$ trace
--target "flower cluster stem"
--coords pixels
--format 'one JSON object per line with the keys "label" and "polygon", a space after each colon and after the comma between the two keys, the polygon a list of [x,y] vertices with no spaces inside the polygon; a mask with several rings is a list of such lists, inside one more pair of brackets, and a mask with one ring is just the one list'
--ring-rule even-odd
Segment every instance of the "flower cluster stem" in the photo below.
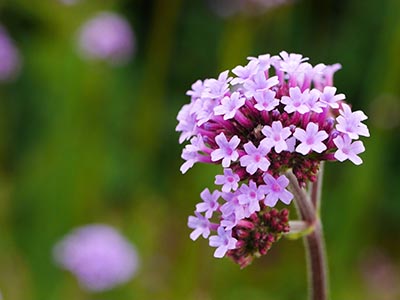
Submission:
{"label": "flower cluster stem", "polygon": [[324,164],[323,160],[320,164],[316,182],[312,183],[311,186],[311,200],[314,207],[317,213],[318,214],[319,214],[321,198],[322,187],[323,177]]}
{"label": "flower cluster stem", "polygon": [[315,210],[308,196],[304,190],[299,186],[298,181],[295,175],[291,172],[287,172],[286,175],[289,180],[290,184],[291,190],[294,195],[295,202],[300,216],[303,220],[311,225],[315,222],[316,216]]}
{"label": "flower cluster stem", "polygon": [[317,179],[317,181],[310,186],[310,193],[311,199],[305,191],[300,186],[295,175],[291,172],[286,173],[290,183],[291,189],[295,197],[296,205],[300,218],[308,225],[311,230],[306,232],[307,233],[304,237],[308,267],[309,281],[310,300],[328,300],[327,267],[324,240],[322,226],[319,216],[319,212],[322,184],[322,167]]}
{"label": "flower cluster stem", "polygon": [[313,232],[304,237],[304,242],[306,250],[307,259],[308,265],[309,287],[310,295],[310,300],[328,300],[327,274],[327,270],[324,241],[323,232],[320,220],[318,220],[315,225]]}

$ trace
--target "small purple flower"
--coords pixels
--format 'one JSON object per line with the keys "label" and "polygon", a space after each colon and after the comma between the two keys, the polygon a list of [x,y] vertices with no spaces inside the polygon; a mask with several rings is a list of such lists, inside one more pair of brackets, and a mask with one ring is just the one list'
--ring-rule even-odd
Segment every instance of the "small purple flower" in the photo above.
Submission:
{"label": "small purple flower", "polygon": [[257,71],[258,65],[257,61],[251,61],[245,66],[238,66],[233,69],[232,70],[233,73],[239,77],[234,78],[231,82],[232,85],[241,84],[242,84],[251,78]]}
{"label": "small purple flower", "polygon": [[288,144],[287,146],[286,139],[291,135],[291,131],[289,127],[287,127],[283,128],[282,123],[279,121],[274,121],[271,126],[266,125],[262,130],[262,132],[266,138],[261,141],[261,144],[265,144],[272,148],[274,147],[276,152],[279,153],[283,151],[288,149]]}
{"label": "small purple flower", "polygon": [[[321,63],[313,67],[312,65],[308,63],[304,63],[303,65],[304,79],[302,83],[302,87],[309,87],[311,83],[316,77],[320,77],[323,73],[323,72],[326,67],[326,65]],[[314,87],[316,88],[315,84]]]}
{"label": "small purple flower", "polygon": [[280,52],[280,54],[282,58],[282,60],[280,64],[280,70],[285,72],[289,74],[290,75],[295,74],[302,62],[303,62],[309,59],[307,58],[303,58],[303,56],[299,54],[289,53],[291,54],[289,54],[285,51]]}
{"label": "small purple flower", "polygon": [[231,190],[236,191],[238,187],[238,182],[240,181],[240,177],[236,174],[231,170],[231,169],[228,168],[224,169],[224,175],[216,175],[215,180],[215,184],[219,185],[223,185],[222,187],[222,191],[226,193],[230,192]]}
{"label": "small purple flower", "polygon": [[19,51],[3,26],[0,25],[0,81],[11,81],[16,78],[20,70],[21,66],[21,59]]}
{"label": "small purple flower", "polygon": [[341,64],[337,63],[333,65],[329,65],[325,66],[321,72],[317,73],[313,79],[314,86],[319,90],[323,90],[325,86],[333,86],[333,77],[334,73],[342,68]]}
{"label": "small purple flower", "polygon": [[240,158],[240,162],[241,166],[246,167],[246,171],[251,175],[255,173],[259,169],[263,171],[267,171],[270,164],[266,156],[270,150],[270,147],[263,143],[260,143],[259,147],[255,147],[251,141],[243,145],[245,152],[246,150],[246,154]]}
{"label": "small purple flower", "polygon": [[222,99],[229,90],[229,82],[233,79],[230,77],[228,77],[229,73],[229,71],[225,71],[221,73],[220,74],[218,78],[219,79],[209,79],[205,80],[204,84],[205,88],[203,95],[204,98],[217,99]]}
{"label": "small purple flower", "polygon": [[264,202],[264,204],[270,207],[274,207],[279,199],[284,203],[288,205],[293,198],[293,194],[286,190],[286,188],[289,184],[289,180],[283,175],[279,176],[276,180],[271,174],[266,173],[263,178],[266,184],[260,187],[266,195]]}
{"label": "small purple flower", "polygon": [[298,112],[302,114],[309,112],[309,108],[306,103],[307,103],[309,90],[307,90],[302,93],[299,87],[294,87],[289,89],[289,93],[290,97],[286,96],[282,96],[281,103],[282,103],[286,105],[284,109],[285,111],[289,113]]}
{"label": "small purple flower", "polygon": [[240,218],[237,217],[235,213],[231,213],[230,215],[224,215],[220,222],[220,225],[226,229],[224,230],[232,230],[233,227],[235,227],[240,219]]}
{"label": "small purple flower", "polygon": [[257,110],[262,111],[271,111],[276,108],[275,107],[279,105],[279,100],[275,98],[276,92],[275,92],[271,90],[265,90],[267,91],[257,92],[253,95],[256,102],[254,106]]}
{"label": "small purple flower", "polygon": [[251,214],[255,212],[260,210],[260,206],[259,201],[263,199],[264,198],[264,194],[262,190],[258,187],[254,181],[250,180],[249,185],[243,184],[241,185],[240,190],[241,194],[238,197],[239,203],[242,205],[248,205],[249,214]]}
{"label": "small purple flower", "polygon": [[367,119],[367,117],[362,111],[358,111],[352,112],[349,106],[345,104],[342,105],[343,110],[340,110],[340,116],[337,117],[337,122],[336,129],[341,132],[348,134],[349,137],[353,139],[358,139],[359,135],[368,137],[370,136],[369,131],[366,125],[360,122]]}
{"label": "small purple flower", "polygon": [[211,223],[210,222],[207,218],[200,214],[199,212],[195,211],[194,214],[195,213],[196,217],[192,216],[189,216],[188,220],[188,224],[187,224],[189,228],[194,229],[194,231],[190,234],[190,238],[195,241],[201,234],[204,238],[208,238],[210,234]]}
{"label": "small purple flower", "polygon": [[180,169],[181,173],[183,174],[187,172],[195,163],[200,162],[200,161],[205,162],[209,161],[209,157],[201,154],[199,152],[207,149],[205,146],[201,136],[196,136],[191,139],[191,143],[186,145],[182,152],[181,156],[185,161],[182,165]]}
{"label": "small purple flower", "polygon": [[192,89],[186,92],[186,95],[190,96],[193,101],[198,99],[201,98],[203,91],[204,93],[205,88],[203,82],[204,81],[198,80],[194,83],[193,83],[191,87]]}
{"label": "small purple flower", "polygon": [[354,164],[359,165],[362,163],[362,159],[358,156],[358,154],[364,152],[365,148],[362,142],[360,141],[356,141],[352,143],[350,142],[352,141],[350,137],[346,135],[342,136],[338,136],[333,140],[335,144],[338,148],[334,155],[335,158],[342,162],[343,161],[347,159],[348,159],[354,163]]}
{"label": "small purple flower", "polygon": [[326,107],[326,104],[320,101],[321,92],[320,91],[316,89],[312,89],[309,93],[309,95],[305,103],[311,112],[312,111],[318,113],[322,113],[324,108]]}
{"label": "small purple flower", "polygon": [[269,70],[272,64],[273,66],[280,58],[277,56],[272,56],[269,54],[263,54],[256,57],[248,57],[248,60],[256,62],[258,66],[258,71],[262,71],[265,72]]}
{"label": "small purple flower", "polygon": [[318,153],[320,153],[327,149],[326,145],[321,142],[328,138],[328,134],[323,130],[319,131],[318,125],[312,122],[309,122],[305,130],[297,127],[293,135],[297,139],[301,142],[296,148],[296,152],[306,155],[312,150]]}
{"label": "small purple flower", "polygon": [[272,77],[267,79],[264,73],[265,72],[259,72],[254,75],[252,79],[245,82],[243,87],[247,90],[245,94],[246,97],[249,98],[253,97],[255,94],[261,92],[266,91],[279,83],[278,78],[277,76]]}
{"label": "small purple flower", "polygon": [[247,215],[249,215],[249,213],[246,207],[240,204],[238,196],[239,197],[241,194],[240,190],[232,193],[223,193],[222,196],[225,201],[226,199],[226,203],[224,203],[221,207],[221,209],[222,215],[224,219],[234,214],[237,221],[243,218]]}
{"label": "small purple flower", "polygon": [[124,283],[130,280],[136,272],[138,267],[138,258],[135,248],[127,241],[112,227],[105,225],[96,224],[78,228],[73,231],[57,244],[54,249],[54,253],[55,261],[63,268],[71,272],[76,276],[83,288],[96,292],[110,289],[117,285]]}
{"label": "small purple flower", "polygon": [[326,86],[323,91],[320,97],[320,101],[328,105],[332,108],[339,108],[339,103],[338,105],[337,101],[344,100],[346,95],[342,94],[335,95],[337,89],[335,88],[337,87],[327,86]]}
{"label": "small purple flower", "polygon": [[197,122],[196,117],[191,111],[194,103],[190,103],[183,106],[179,112],[177,116],[177,119],[179,122],[176,128],[177,131],[181,131],[181,134],[179,138],[179,143],[183,143],[185,141],[189,139],[195,134],[196,128],[196,124]]}
{"label": "small purple flower", "polygon": [[204,191],[200,194],[200,196],[203,201],[203,202],[197,204],[196,207],[196,211],[199,212],[205,212],[205,217],[209,219],[210,218],[212,217],[213,212],[217,210],[219,206],[218,200],[221,194],[218,190],[213,191],[212,195],[207,187],[206,189],[202,190]]}
{"label": "small purple flower", "polygon": [[214,108],[216,107],[217,103],[218,102],[213,99],[209,98],[205,98],[200,100],[198,100],[194,103],[194,107],[199,106],[200,111],[196,111],[197,122],[197,126],[200,126],[207,122],[214,117]]}
{"label": "small purple flower", "polygon": [[218,258],[222,258],[226,253],[228,250],[235,249],[237,240],[236,239],[232,237],[232,233],[231,230],[226,231],[222,226],[220,226],[217,231],[218,236],[212,236],[209,238],[209,242],[210,246],[214,247],[218,247],[214,253],[214,257]]}
{"label": "small purple flower", "polygon": [[233,119],[238,109],[242,107],[244,104],[246,99],[243,97],[241,97],[240,93],[236,92],[235,92],[230,96],[228,96],[224,97],[221,101],[221,105],[214,107],[214,111],[215,115],[223,115],[224,120]]}
{"label": "small purple flower", "polygon": [[227,169],[230,165],[232,161],[236,161],[239,157],[239,156],[238,152],[234,149],[236,149],[240,142],[240,140],[236,135],[232,137],[230,141],[228,141],[224,133],[222,131],[217,137],[216,135],[215,141],[219,147],[219,149],[214,150],[211,154],[211,160],[215,162],[216,161],[218,161],[222,159],[222,166]]}
{"label": "small purple flower", "polygon": [[189,151],[185,146],[185,150],[184,148],[180,157],[186,161],[181,165],[180,170],[182,174],[185,174],[189,169],[193,167],[194,164],[200,161],[200,154],[196,151]]}
{"label": "small purple flower", "polygon": [[134,35],[129,23],[124,18],[117,14],[112,12],[100,12],[93,18],[87,21],[81,28],[79,34],[79,50],[83,58],[90,60],[103,60],[115,65],[127,63],[134,51]]}

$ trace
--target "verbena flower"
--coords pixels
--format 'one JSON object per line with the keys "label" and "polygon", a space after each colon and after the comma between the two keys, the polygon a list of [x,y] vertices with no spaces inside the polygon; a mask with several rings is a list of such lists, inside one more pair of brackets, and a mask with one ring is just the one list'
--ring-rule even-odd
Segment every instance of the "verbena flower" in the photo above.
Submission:
{"label": "verbena flower", "polygon": [[[182,173],[186,172],[197,162],[220,164],[223,168],[223,175],[217,175],[215,182],[222,189],[209,192],[207,188],[202,194],[203,203],[196,205],[196,217],[190,216],[188,226],[193,229],[192,238],[213,236],[211,246],[218,247],[215,256],[221,258],[225,253],[243,266],[251,261],[251,256],[265,253],[281,234],[288,230],[288,212],[271,209],[279,202],[289,205],[293,196],[287,189],[289,181],[284,174],[287,170],[292,170],[302,188],[308,183],[315,181],[319,166],[322,161],[340,161],[349,160],[355,164],[363,162],[359,156],[365,149],[362,142],[358,140],[360,136],[369,136],[368,128],[362,122],[368,118],[362,111],[352,111],[349,105],[345,103],[345,95],[338,93],[333,84],[333,73],[341,68],[339,64],[329,66],[322,64],[312,66],[303,55],[283,52],[278,56],[262,55],[257,58],[250,56],[248,65],[235,67],[232,71],[233,79],[227,71],[222,72],[217,79],[196,80],[188,94],[191,98],[190,103],[183,106],[177,117],[179,122],[176,128],[180,133],[179,143],[189,141],[183,150],[182,157],[185,161],[181,168]],[[279,230],[264,220],[271,214],[275,217],[279,215]],[[236,247],[232,248],[233,239],[237,240]],[[244,226],[248,229],[244,239]],[[217,229],[217,235],[211,235]]]}
{"label": "verbena flower", "polygon": [[10,81],[16,78],[20,70],[21,66],[21,58],[20,53],[4,27],[0,25],[0,81]]}
{"label": "verbena flower", "polygon": [[135,248],[117,231],[113,228],[106,225],[97,224],[81,227],[76,229],[62,239],[54,248],[54,257],[56,262],[63,268],[74,274],[83,288],[87,290],[96,292],[110,289],[117,285],[124,283],[131,279],[137,271],[138,265],[138,258]]}
{"label": "verbena flower", "polygon": [[235,191],[238,187],[238,182],[240,181],[240,177],[231,170],[232,169],[226,168],[228,169],[224,169],[224,174],[222,175],[216,175],[215,180],[215,184],[218,185],[223,185],[222,188],[222,192],[230,192],[231,190]]}
{"label": "verbena flower", "polygon": [[101,12],[90,19],[83,24],[79,32],[78,42],[79,44],[79,51],[82,57],[89,60],[103,60],[113,65],[126,63],[129,60],[133,53],[135,44],[134,39],[134,35],[129,23],[121,16],[112,12]]}

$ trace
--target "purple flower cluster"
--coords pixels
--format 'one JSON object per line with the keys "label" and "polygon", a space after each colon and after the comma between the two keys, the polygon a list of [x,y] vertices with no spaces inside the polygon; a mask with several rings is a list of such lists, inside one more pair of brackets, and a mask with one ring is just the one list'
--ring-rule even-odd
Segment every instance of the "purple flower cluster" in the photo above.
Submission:
{"label": "purple flower cluster", "polygon": [[[215,182],[222,189],[211,192],[207,189],[201,193],[202,202],[196,206],[195,216],[189,217],[188,226],[194,230],[190,236],[194,241],[201,235],[209,240],[211,247],[217,247],[214,257],[222,257],[229,251],[238,247],[238,239],[232,233],[243,220],[248,220],[259,214],[263,207],[272,208],[280,201],[289,205],[293,196],[287,189],[289,181],[284,174],[287,170],[292,170],[300,185],[304,187],[308,181],[315,182],[320,161],[349,160],[358,165],[363,162],[358,155],[364,151],[363,143],[357,139],[361,136],[369,136],[368,127],[361,122],[368,118],[362,111],[352,111],[349,105],[344,102],[345,94],[339,94],[333,84],[333,74],[342,66],[320,64],[313,66],[301,55],[282,51],[279,56],[261,55],[256,58],[251,56],[247,65],[234,67],[232,78],[227,70],[214,79],[197,80],[187,93],[191,98],[190,103],[183,106],[177,117],[179,123],[175,129],[180,132],[180,143],[190,141],[183,149],[182,157],[185,161],[180,169],[183,174],[197,162],[221,164],[224,169],[222,175],[217,175]],[[215,231],[217,235],[211,235],[211,231]]]}
{"label": "purple flower cluster", "polygon": [[127,282],[136,272],[138,265],[138,260],[135,248],[129,243],[113,228],[109,226],[97,224],[78,228],[68,235],[54,247],[54,256],[57,263],[63,268],[73,273],[78,279],[83,288],[96,292],[110,289],[117,285]]}
{"label": "purple flower cluster", "polygon": [[134,50],[134,37],[133,32],[128,22],[124,18],[117,14],[112,12],[101,12],[84,24],[80,30],[79,35],[79,49],[81,54],[85,59],[94,60],[103,60],[113,64],[122,64],[129,60]]}
{"label": "purple flower cluster", "polygon": [[19,51],[5,29],[0,24],[0,81],[9,81],[14,79],[18,74],[20,70],[21,66],[21,59]]}

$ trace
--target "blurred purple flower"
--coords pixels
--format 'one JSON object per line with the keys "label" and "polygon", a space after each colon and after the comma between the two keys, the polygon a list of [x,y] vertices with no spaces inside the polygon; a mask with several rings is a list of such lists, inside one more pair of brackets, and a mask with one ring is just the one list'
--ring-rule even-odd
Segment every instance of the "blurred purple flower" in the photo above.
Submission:
{"label": "blurred purple flower", "polygon": [[126,20],[121,16],[112,12],[102,12],[97,14],[94,18],[88,20],[81,28],[79,34],[79,50],[83,58],[90,60],[104,60],[114,65],[123,64],[127,62],[133,54],[135,45],[134,34],[127,20]]}
{"label": "blurred purple flower", "polygon": [[360,257],[360,270],[367,295],[369,296],[367,299],[392,300],[399,299],[400,295],[400,289],[399,285],[400,275],[399,269],[393,257],[383,249],[379,248],[372,248],[368,249],[365,249],[363,254]]}
{"label": "blurred purple flower", "polygon": [[229,17],[241,13],[249,14],[253,15],[262,13],[267,11],[272,8],[292,2],[294,0],[207,0],[210,7],[216,14],[222,17]]}
{"label": "blurred purple flower", "polygon": [[60,0],[58,1],[66,5],[73,5],[81,1],[79,0]]}
{"label": "blurred purple flower", "polygon": [[97,292],[110,289],[117,285],[127,282],[136,273],[138,266],[138,257],[135,249],[117,230],[107,225],[95,224],[78,228],[74,230],[60,241],[54,248],[54,257],[56,262],[63,268],[69,271],[75,275],[83,288],[89,291]]}
{"label": "blurred purple flower", "polygon": [[21,66],[21,59],[19,51],[3,26],[0,25],[0,81],[10,81],[16,78],[20,70]]}

